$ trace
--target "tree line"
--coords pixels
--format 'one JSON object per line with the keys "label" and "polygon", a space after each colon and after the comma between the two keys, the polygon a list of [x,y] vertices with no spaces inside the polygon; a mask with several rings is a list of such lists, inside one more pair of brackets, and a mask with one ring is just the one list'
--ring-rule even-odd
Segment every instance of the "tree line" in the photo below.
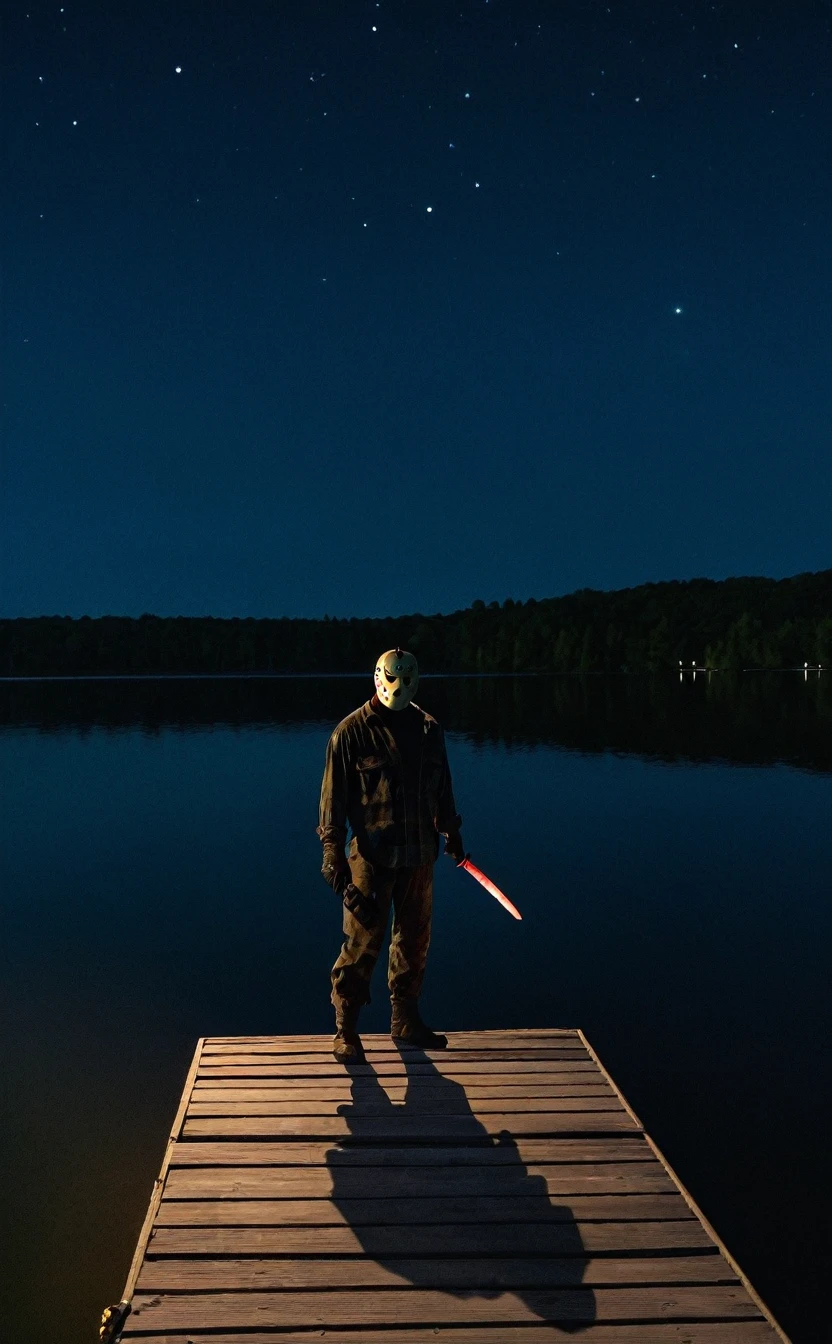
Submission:
{"label": "tree line", "polygon": [[472,673],[562,672],[567,673],[655,672],[690,664],[723,669],[802,667],[805,662],[832,668],[832,573],[831,569],[778,580],[757,577],[663,582],[610,592],[585,589],[560,597],[529,601],[475,602],[468,608],[448,614],[345,619],[162,617],[146,613],[139,618],[44,616],[0,620],[0,676],[209,673],[214,674],[364,672],[384,648],[399,646],[413,650],[425,671]]}

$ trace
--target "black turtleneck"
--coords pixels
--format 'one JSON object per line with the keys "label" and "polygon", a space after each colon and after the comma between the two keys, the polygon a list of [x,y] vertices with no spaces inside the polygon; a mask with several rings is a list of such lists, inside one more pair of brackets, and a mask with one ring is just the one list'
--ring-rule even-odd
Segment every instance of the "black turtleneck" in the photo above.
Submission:
{"label": "black turtleneck", "polygon": [[404,774],[414,778],[418,775],[423,747],[424,733],[424,715],[410,704],[404,710],[392,710],[382,704],[377,694],[373,694],[371,705],[393,737],[400,755]]}

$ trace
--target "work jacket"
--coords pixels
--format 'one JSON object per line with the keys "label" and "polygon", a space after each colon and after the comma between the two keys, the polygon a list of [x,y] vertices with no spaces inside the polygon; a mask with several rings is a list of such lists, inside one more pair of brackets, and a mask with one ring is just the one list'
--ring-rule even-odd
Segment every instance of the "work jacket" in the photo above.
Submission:
{"label": "work jacket", "polygon": [[324,843],[346,844],[348,828],[352,834],[350,855],[359,854],[370,863],[389,868],[413,867],[436,860],[439,835],[458,829],[461,819],[456,813],[442,727],[431,715],[413,705],[424,721],[418,769],[405,772],[395,739],[369,700],[338,724],[328,743],[320,800],[318,835]]}

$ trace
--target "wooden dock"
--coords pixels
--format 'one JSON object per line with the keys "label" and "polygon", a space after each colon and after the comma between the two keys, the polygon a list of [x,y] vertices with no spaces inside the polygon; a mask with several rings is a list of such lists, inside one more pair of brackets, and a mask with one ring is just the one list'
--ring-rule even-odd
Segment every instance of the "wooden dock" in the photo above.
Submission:
{"label": "wooden dock", "polygon": [[389,1037],[366,1036],[367,1064],[344,1068],[331,1059],[329,1036],[212,1038],[199,1041],[124,1294],[133,1305],[119,1338],[160,1344],[261,1344],[322,1338],[353,1344],[531,1344],[580,1338],[590,1344],[777,1344],[786,1338],[642,1127],[580,1031],[570,1030],[456,1032],[444,1053],[395,1048]]}

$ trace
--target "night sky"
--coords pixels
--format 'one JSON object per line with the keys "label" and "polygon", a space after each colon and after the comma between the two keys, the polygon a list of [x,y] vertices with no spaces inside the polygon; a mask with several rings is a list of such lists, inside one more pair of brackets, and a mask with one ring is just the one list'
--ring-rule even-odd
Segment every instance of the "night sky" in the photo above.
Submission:
{"label": "night sky", "polygon": [[478,599],[528,598],[674,578],[789,574],[828,566],[832,558],[832,349],[830,341],[830,4],[553,0],[401,0],[37,3],[5,3],[3,614],[365,615],[452,610]]}

